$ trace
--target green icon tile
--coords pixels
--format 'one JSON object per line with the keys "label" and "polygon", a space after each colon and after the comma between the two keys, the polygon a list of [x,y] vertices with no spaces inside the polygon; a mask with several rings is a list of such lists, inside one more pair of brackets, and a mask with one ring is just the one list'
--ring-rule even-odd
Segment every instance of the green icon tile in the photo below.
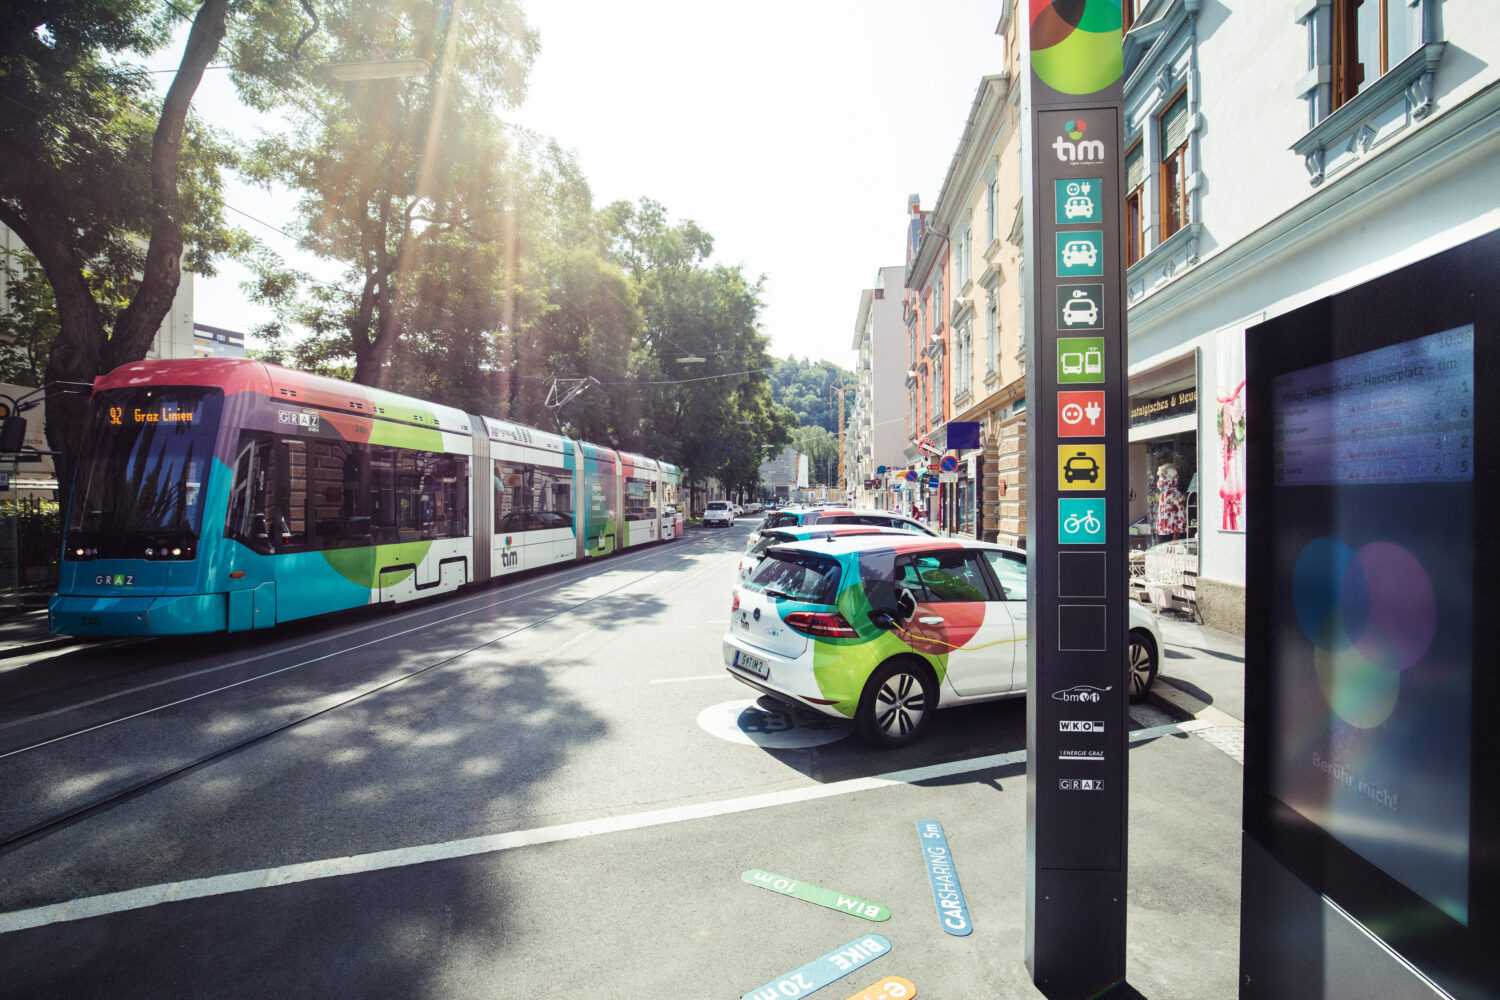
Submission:
{"label": "green icon tile", "polygon": [[1057,340],[1057,383],[1064,384],[1104,383],[1105,379],[1104,368],[1104,337],[1064,337]]}
{"label": "green icon tile", "polygon": [[1102,178],[1088,178],[1060,179],[1054,181],[1055,205],[1055,220],[1058,225],[1079,224],[1090,224],[1099,225],[1103,223],[1103,189]]}

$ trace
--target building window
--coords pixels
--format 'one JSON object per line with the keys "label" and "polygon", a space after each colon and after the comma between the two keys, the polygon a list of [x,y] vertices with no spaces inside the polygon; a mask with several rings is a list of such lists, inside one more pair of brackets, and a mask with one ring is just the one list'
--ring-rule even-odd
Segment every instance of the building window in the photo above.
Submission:
{"label": "building window", "polygon": [[1125,162],[1126,189],[1125,208],[1125,261],[1127,268],[1144,256],[1145,242],[1145,228],[1144,199],[1146,180],[1144,145],[1143,141],[1139,141],[1126,153]]}
{"label": "building window", "polygon": [[996,176],[992,174],[988,180],[986,192],[986,237],[987,245],[995,242],[998,238],[998,181]]}
{"label": "building window", "polygon": [[944,308],[943,285],[943,273],[939,267],[936,274],[934,298],[937,310],[936,324],[936,328],[940,330],[943,325]]}
{"label": "building window", "polygon": [[1160,194],[1160,240],[1164,241],[1190,222],[1187,185],[1189,172],[1188,157],[1188,134],[1189,116],[1187,94],[1185,89],[1168,107],[1158,120],[1161,155]]}
{"label": "building window", "polygon": [[1406,0],[1334,0],[1332,7],[1331,45],[1332,77],[1332,107],[1337,108],[1351,99],[1415,50],[1419,33],[1413,21],[1415,8]]}
{"label": "building window", "polygon": [[987,297],[986,311],[986,330],[987,346],[986,371],[988,375],[998,371],[999,346],[999,336],[998,305],[994,297]]}
{"label": "building window", "polygon": [[942,422],[943,412],[943,359],[940,357],[934,360],[931,379],[932,383],[932,403],[933,407],[931,419],[934,424]]}

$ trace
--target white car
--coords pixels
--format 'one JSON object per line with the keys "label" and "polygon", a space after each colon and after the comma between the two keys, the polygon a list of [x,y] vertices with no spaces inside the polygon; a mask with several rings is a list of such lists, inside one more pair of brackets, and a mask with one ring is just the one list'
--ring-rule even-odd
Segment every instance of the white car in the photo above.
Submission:
{"label": "white car", "polygon": [[732,503],[725,500],[714,500],[707,503],[703,516],[702,521],[704,527],[715,526],[729,527],[733,525],[735,520],[735,511]]}
{"label": "white car", "polygon": [[1065,244],[1062,249],[1062,262],[1064,267],[1087,266],[1092,266],[1096,264],[1098,251],[1093,242],[1086,240],[1073,240]]}
{"label": "white car", "polygon": [[1062,318],[1065,325],[1070,326],[1082,323],[1086,326],[1092,326],[1098,322],[1098,307],[1092,299],[1085,297],[1075,297],[1064,303],[1062,311]]}

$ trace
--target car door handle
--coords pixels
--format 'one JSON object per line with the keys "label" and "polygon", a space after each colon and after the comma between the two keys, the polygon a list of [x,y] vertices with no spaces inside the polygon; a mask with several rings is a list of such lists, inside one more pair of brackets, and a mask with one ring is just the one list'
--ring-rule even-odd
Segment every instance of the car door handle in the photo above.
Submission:
{"label": "car door handle", "polygon": [[921,624],[931,625],[945,623],[945,618],[938,616],[925,616],[918,619]]}

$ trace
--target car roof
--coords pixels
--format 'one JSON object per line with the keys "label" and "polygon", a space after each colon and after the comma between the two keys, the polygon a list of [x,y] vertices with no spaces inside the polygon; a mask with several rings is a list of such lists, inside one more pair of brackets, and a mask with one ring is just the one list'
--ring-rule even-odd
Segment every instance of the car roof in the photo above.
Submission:
{"label": "car roof", "polygon": [[807,551],[812,553],[833,556],[890,549],[895,551],[967,549],[1005,552],[1026,559],[1026,550],[1000,544],[960,538],[926,536],[903,531],[872,533],[853,533],[809,540],[783,543],[772,547],[770,551],[785,550]]}

